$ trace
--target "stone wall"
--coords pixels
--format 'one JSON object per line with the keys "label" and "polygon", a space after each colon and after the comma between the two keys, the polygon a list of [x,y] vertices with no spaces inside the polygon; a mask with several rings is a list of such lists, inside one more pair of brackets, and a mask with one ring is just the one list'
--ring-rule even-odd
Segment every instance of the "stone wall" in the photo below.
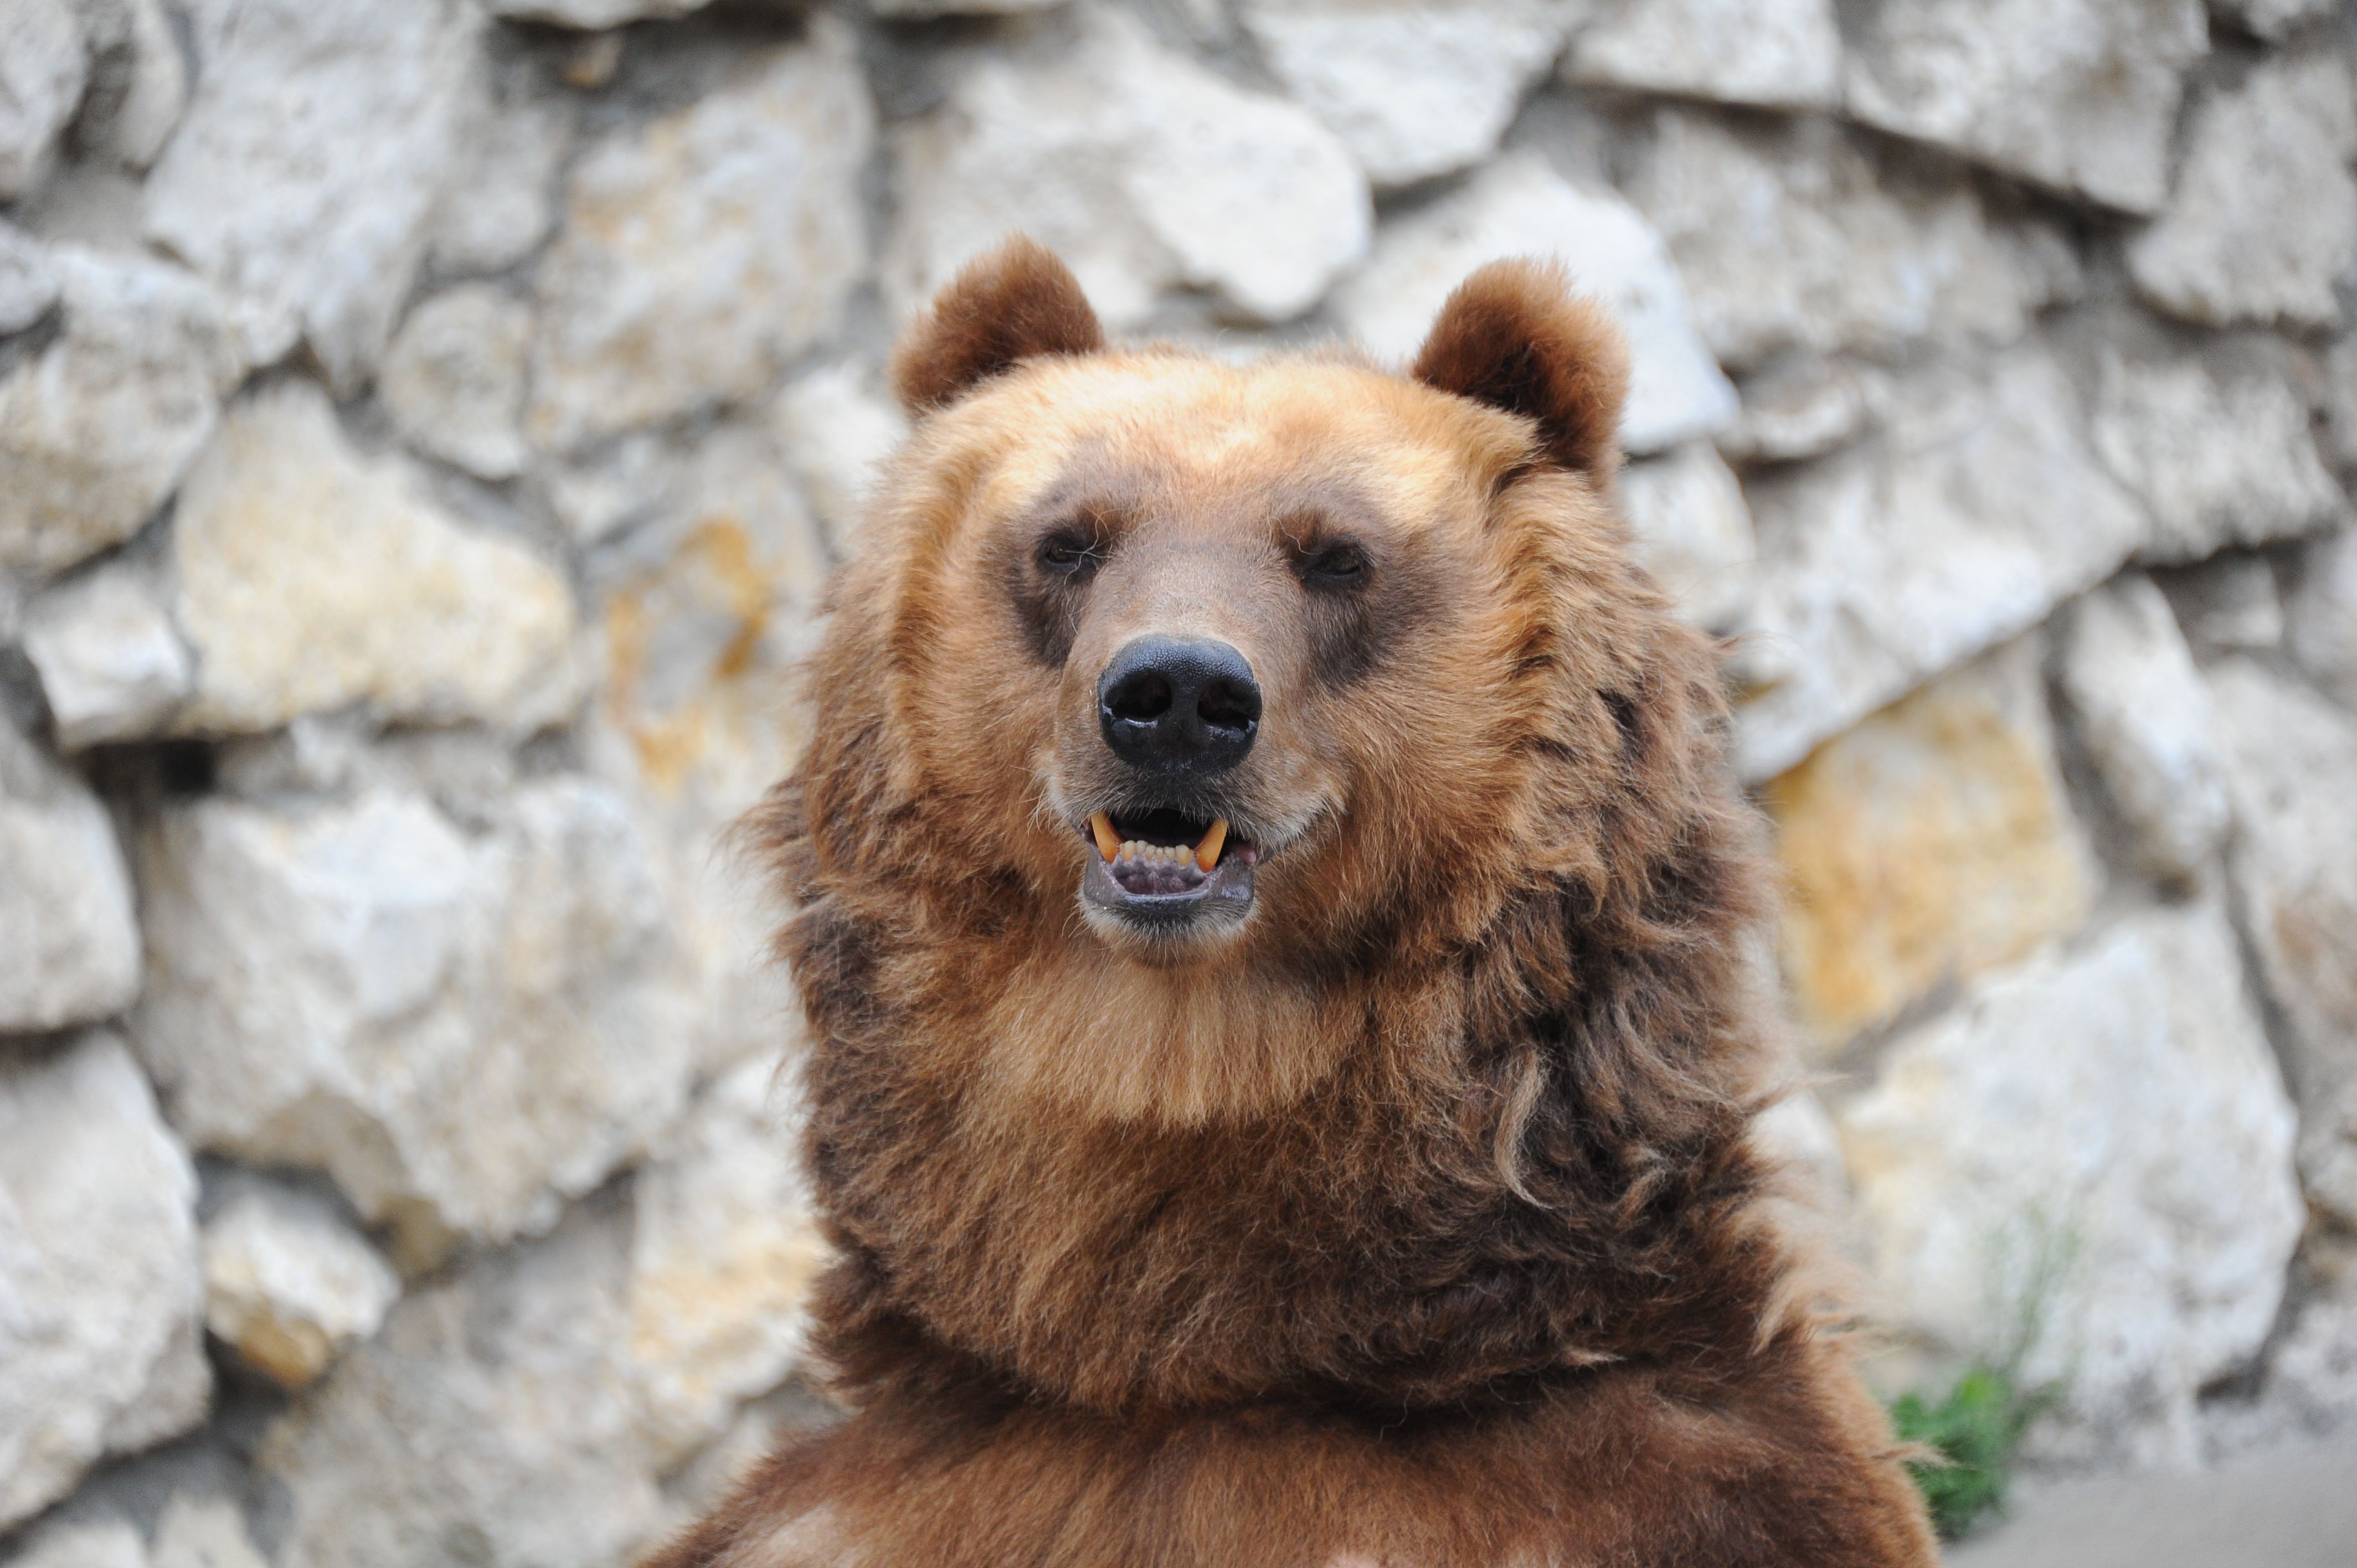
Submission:
{"label": "stone wall", "polygon": [[2344,484],[2357,457],[2357,8],[2297,0],[0,0],[0,1558],[16,1564],[590,1565],[621,1562],[778,1425],[823,1416],[798,1380],[800,1298],[822,1255],[785,1149],[791,1016],[757,954],[766,915],[714,843],[797,744],[778,698],[830,564],[857,547],[864,475],[901,429],[877,381],[891,326],[970,253],[1017,224],[1065,252],[1113,326],[1245,353],[1346,332],[1401,356],[1463,272],[1498,253],[1555,252],[1622,315],[1638,348],[1624,499],[1647,558],[1700,625],[1735,639],[1742,768],[1778,824],[1792,903],[1780,940],[1798,1041],[1821,1078],[1770,1129],[1849,1191],[1853,1248],[1903,1380],[2008,1354],[2070,1391],[2040,1442],[2060,1461],[2180,1463],[2341,1419],[2357,1400],[2357,540]]}

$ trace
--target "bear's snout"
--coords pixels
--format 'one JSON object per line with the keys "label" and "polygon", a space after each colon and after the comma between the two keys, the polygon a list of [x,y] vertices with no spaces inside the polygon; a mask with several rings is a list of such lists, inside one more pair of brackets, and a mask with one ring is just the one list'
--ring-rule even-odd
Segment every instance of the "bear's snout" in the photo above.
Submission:
{"label": "bear's snout", "polygon": [[1241,763],[1254,746],[1263,705],[1261,690],[1247,659],[1232,646],[1222,640],[1149,635],[1129,640],[1109,661],[1097,684],[1099,726],[1107,747],[1123,762],[1162,783],[1190,780],[1230,770]]}

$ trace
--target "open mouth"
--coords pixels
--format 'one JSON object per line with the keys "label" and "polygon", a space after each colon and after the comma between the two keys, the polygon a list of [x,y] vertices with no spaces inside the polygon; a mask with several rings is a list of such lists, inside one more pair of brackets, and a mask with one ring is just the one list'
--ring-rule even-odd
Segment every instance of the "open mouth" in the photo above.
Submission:
{"label": "open mouth", "polygon": [[1085,826],[1094,850],[1083,876],[1082,897],[1095,908],[1118,916],[1127,924],[1168,928],[1225,916],[1240,918],[1253,901],[1253,871],[1262,855],[1257,846],[1235,835],[1227,818],[1200,818],[1176,809],[1163,808],[1134,812],[1095,811]]}

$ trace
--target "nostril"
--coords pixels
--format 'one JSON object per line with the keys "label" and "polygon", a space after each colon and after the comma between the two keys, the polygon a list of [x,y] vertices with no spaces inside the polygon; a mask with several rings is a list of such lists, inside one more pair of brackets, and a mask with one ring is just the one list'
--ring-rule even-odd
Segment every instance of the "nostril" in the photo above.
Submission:
{"label": "nostril", "polygon": [[1169,682],[1157,671],[1143,671],[1120,682],[1108,696],[1105,705],[1114,717],[1134,722],[1149,722],[1163,716],[1172,706],[1172,691]]}
{"label": "nostril", "polygon": [[1196,703],[1198,715],[1206,727],[1231,732],[1245,732],[1254,725],[1262,709],[1257,688],[1225,678],[1216,678],[1205,683]]}
{"label": "nostril", "polygon": [[1205,776],[1236,767],[1253,748],[1264,699],[1247,660],[1231,645],[1212,639],[1149,635],[1135,639],[1112,658],[1097,687],[1099,728],[1107,748],[1131,767],[1168,777]]}

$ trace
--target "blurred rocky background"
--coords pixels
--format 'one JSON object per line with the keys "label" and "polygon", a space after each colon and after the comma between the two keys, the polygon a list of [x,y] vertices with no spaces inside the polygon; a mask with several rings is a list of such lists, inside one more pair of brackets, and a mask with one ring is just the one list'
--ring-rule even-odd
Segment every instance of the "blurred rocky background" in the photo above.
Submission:
{"label": "blurred rocky background", "polygon": [[1737,660],[1742,769],[1780,828],[1792,1028],[1816,1082],[1768,1131],[1842,1192],[1892,1392],[1991,1364],[2055,1395],[2031,1442],[2047,1465],[2122,1468],[2215,1464],[2357,1415],[2357,545],[2345,484],[2357,459],[2357,8],[2319,0],[0,0],[0,1559],[18,1568],[601,1568],[667,1528],[780,1426],[825,1418],[799,1375],[798,1302],[823,1256],[790,1164],[791,1012],[759,955],[768,914],[716,842],[796,747],[780,695],[829,565],[858,548],[861,487],[902,428],[877,381],[892,328],[966,256],[1019,225],[1071,258],[1111,325],[1243,355],[1346,333],[1402,357],[1454,281],[1491,255],[1553,252],[1622,315],[1639,350],[1623,498],[1648,561]]}

